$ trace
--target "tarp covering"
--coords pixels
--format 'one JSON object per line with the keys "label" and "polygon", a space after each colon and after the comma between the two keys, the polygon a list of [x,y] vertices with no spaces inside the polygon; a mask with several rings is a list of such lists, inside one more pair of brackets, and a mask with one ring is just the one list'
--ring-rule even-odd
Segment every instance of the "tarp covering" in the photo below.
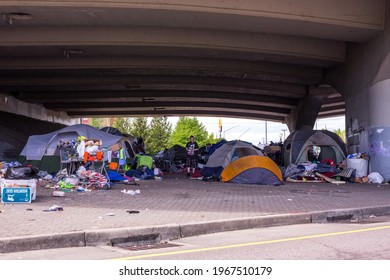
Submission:
{"label": "tarp covering", "polygon": [[233,161],[239,158],[250,155],[258,155],[263,156],[262,152],[256,147],[249,143],[242,141],[237,140],[235,141],[230,141],[224,144],[215,151],[209,158],[206,165],[202,171],[202,175],[207,177],[212,176],[219,177],[223,169],[229,164]]}
{"label": "tarp covering", "polygon": [[91,126],[82,124],[78,124],[70,126],[64,128],[47,134],[30,136],[27,142],[20,155],[26,157],[26,160],[40,160],[46,155],[50,156],[55,154],[57,150],[57,145],[60,140],[65,139],[70,140],[77,139],[78,136],[84,136],[88,139],[93,139],[102,140],[102,147],[110,147],[116,144],[123,145],[124,137],[113,135],[99,130]]}
{"label": "tarp covering", "polygon": [[221,180],[224,182],[231,182],[245,184],[277,185],[282,185],[282,175],[281,171],[275,163],[269,158],[265,156],[245,156],[231,163],[225,167],[221,174]]}
{"label": "tarp covering", "polygon": [[165,151],[163,157],[162,155],[161,160],[168,160],[173,162],[176,161],[180,161],[185,162],[187,156],[187,152],[185,147],[178,145],[173,145],[172,147]]}
{"label": "tarp covering", "polygon": [[108,127],[104,127],[99,130],[110,134],[111,134],[119,136],[124,136],[124,134],[118,130],[119,129],[113,127],[107,126]]}

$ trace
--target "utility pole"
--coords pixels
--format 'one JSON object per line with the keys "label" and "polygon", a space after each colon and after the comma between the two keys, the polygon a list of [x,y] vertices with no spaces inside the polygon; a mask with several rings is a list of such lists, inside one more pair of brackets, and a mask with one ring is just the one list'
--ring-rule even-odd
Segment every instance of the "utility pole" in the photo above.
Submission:
{"label": "utility pole", "polygon": [[285,140],[286,139],[285,134],[285,132],[288,130],[286,129],[280,129],[283,131],[284,139]]}
{"label": "utility pole", "polygon": [[219,137],[221,140],[222,126],[222,119],[219,119],[218,122]]}
{"label": "utility pole", "polygon": [[267,128],[267,121],[265,121],[265,145],[269,144],[268,143]]}

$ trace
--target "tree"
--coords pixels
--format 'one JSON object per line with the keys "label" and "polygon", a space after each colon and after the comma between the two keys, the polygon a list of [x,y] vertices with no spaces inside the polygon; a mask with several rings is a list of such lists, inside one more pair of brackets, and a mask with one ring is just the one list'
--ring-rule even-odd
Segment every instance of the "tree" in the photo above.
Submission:
{"label": "tree", "polygon": [[103,122],[105,121],[101,118],[92,118],[91,125],[92,126],[99,129],[103,127],[104,126]]}
{"label": "tree", "polygon": [[214,144],[222,140],[224,138],[216,138],[214,134],[212,133],[210,133],[207,138],[206,143],[207,144]]}
{"label": "tree", "polygon": [[345,130],[341,130],[340,128],[338,129],[333,130],[333,132],[339,136],[345,143],[346,141],[346,132]]}
{"label": "tree", "polygon": [[148,138],[148,129],[147,118],[145,117],[137,117],[132,120],[130,129],[129,130],[131,135],[135,137],[142,137],[143,141],[144,140],[145,144]]}
{"label": "tree", "polygon": [[183,146],[187,144],[191,135],[193,135],[199,146],[204,146],[207,142],[209,136],[207,131],[204,125],[199,122],[197,118],[184,117],[180,117],[172,134],[170,142],[170,146],[177,144]]}
{"label": "tree", "polygon": [[131,123],[131,119],[130,118],[122,117],[117,117],[119,118],[115,118],[115,120],[113,124],[113,127],[117,128],[121,133],[130,134]]}
{"label": "tree", "polygon": [[114,122],[115,118],[92,118],[91,125],[91,126],[95,127],[99,129],[107,126],[111,126]]}
{"label": "tree", "polygon": [[153,117],[149,129],[149,135],[148,139],[146,143],[146,147],[149,154],[156,154],[157,152],[169,147],[169,142],[172,132],[172,126],[167,117]]}

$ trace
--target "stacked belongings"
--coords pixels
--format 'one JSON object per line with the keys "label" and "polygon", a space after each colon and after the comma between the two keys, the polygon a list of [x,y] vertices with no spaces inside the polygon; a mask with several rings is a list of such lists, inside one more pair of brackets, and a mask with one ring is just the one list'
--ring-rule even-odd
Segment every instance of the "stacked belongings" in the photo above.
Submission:
{"label": "stacked belongings", "polygon": [[336,184],[341,184],[346,182],[352,175],[353,170],[347,169],[342,169],[338,166],[331,160],[325,160],[321,162],[304,162],[298,165],[292,164],[288,166],[284,173],[284,177],[285,181],[292,182],[309,182],[313,183],[318,182],[328,182]]}

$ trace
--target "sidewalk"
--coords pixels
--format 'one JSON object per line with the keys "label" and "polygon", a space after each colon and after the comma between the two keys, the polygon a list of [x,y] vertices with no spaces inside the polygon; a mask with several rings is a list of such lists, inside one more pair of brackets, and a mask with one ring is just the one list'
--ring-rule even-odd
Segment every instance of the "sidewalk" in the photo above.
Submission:
{"label": "sidewalk", "polygon": [[[336,185],[325,183],[288,183],[282,186],[243,185],[186,179],[183,174],[168,175],[161,181],[155,180],[139,181],[139,186],[116,184],[109,190],[101,190],[88,193],[71,192],[62,197],[53,197],[51,189],[37,188],[37,199],[30,204],[0,204],[0,253],[36,249],[107,244],[113,239],[158,232],[165,239],[174,239],[186,236],[222,231],[257,227],[316,222],[324,222],[337,216],[353,215],[355,219],[363,216],[390,214],[390,185],[366,184],[354,184]],[[64,211],[48,212],[42,211],[54,205],[63,206]],[[140,190],[140,195],[123,194],[122,189]],[[126,211],[139,211],[139,213],[130,213]]]}

